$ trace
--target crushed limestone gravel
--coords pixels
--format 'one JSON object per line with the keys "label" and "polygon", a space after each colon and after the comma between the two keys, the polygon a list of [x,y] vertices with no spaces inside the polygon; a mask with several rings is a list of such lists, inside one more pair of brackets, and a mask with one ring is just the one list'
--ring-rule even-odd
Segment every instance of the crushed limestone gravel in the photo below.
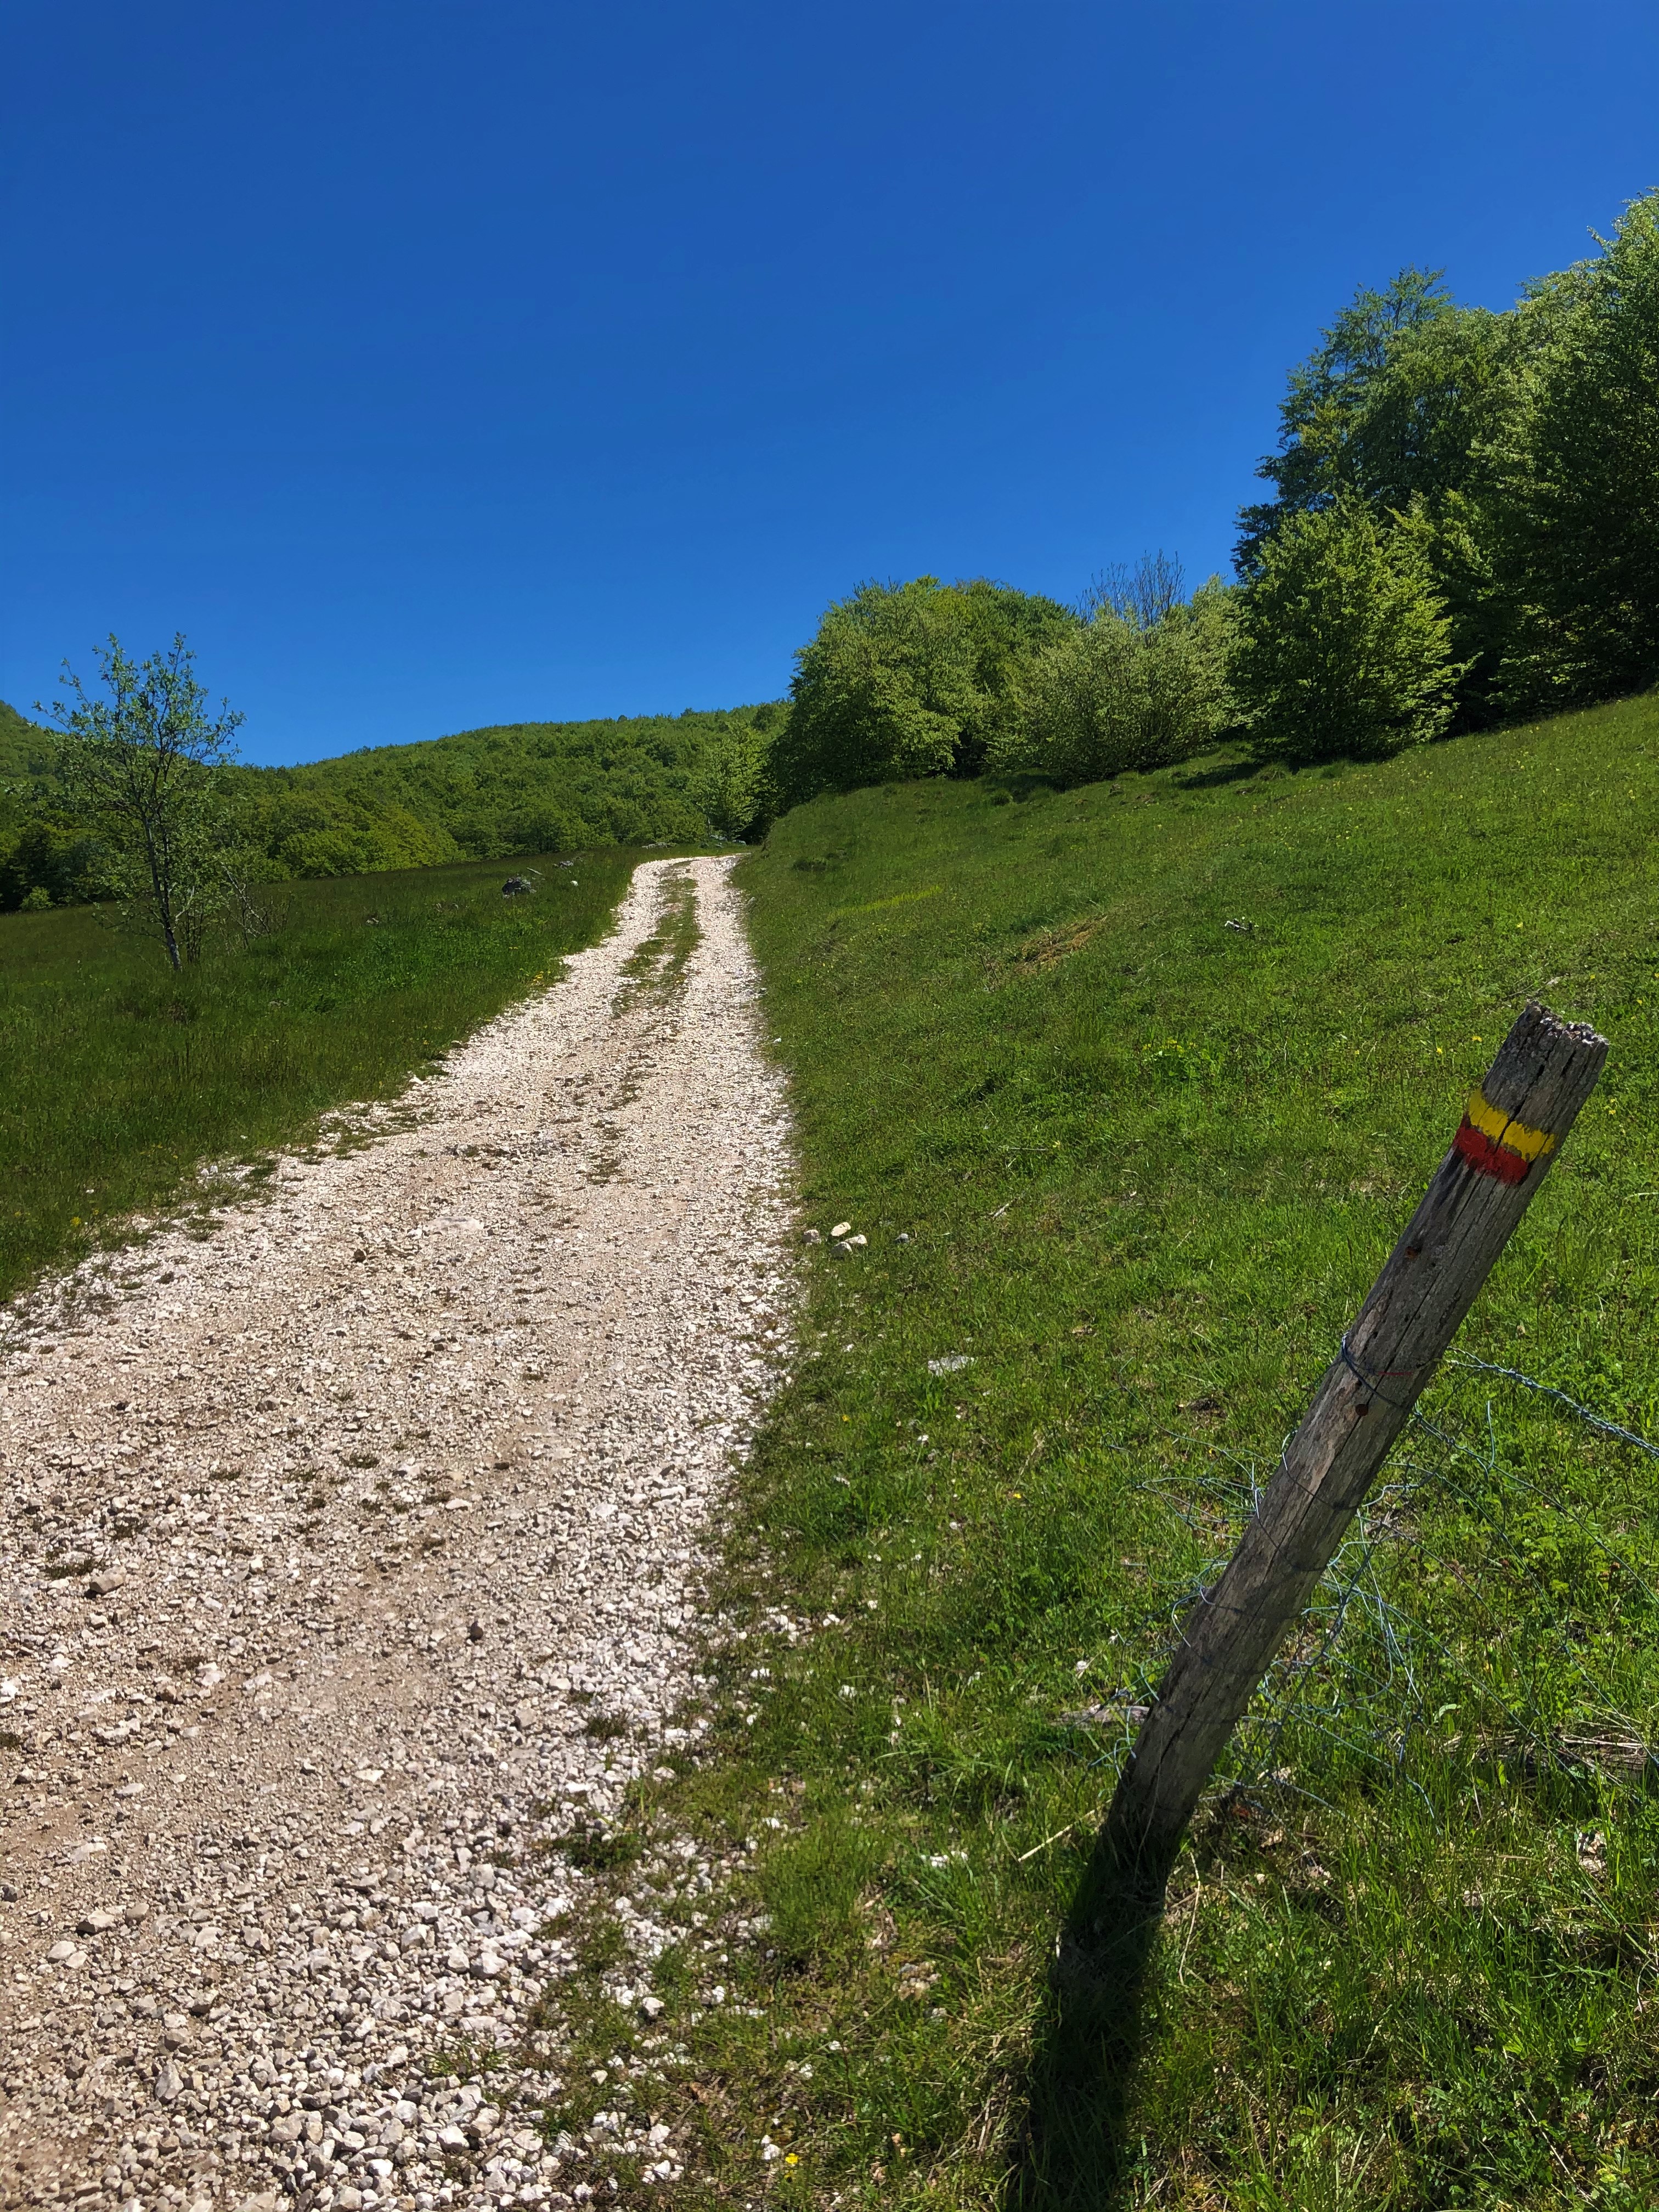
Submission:
{"label": "crushed limestone gravel", "polygon": [[[673,2195],[677,2146],[629,2079],[578,2141],[530,2124],[562,2085],[523,2066],[526,2027],[574,1977],[585,1838],[601,1838],[628,1784],[695,1749],[693,1630],[708,1522],[790,1346],[786,1099],[756,1036],[755,975],[726,860],[643,865],[607,941],[571,960],[557,986],[496,1019],[395,1103],[334,1123],[334,1143],[281,1158],[258,1194],[158,1230],[0,1318],[0,2203],[350,2211],[453,2204],[566,2204],[605,2197],[611,2156]],[[668,1936],[641,1907],[605,1992],[654,2021],[650,1963]],[[649,1895],[693,1899],[710,1886],[689,1844]]]}

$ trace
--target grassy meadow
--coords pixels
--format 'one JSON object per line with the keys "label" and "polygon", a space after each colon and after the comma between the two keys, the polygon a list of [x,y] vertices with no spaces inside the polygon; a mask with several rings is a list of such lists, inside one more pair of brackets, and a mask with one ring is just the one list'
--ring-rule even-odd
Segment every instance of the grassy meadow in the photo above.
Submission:
{"label": "grassy meadow", "polygon": [[0,1299],[14,1295],[47,1266],[73,1261],[136,1212],[152,1212],[177,1197],[201,1159],[254,1159],[268,1147],[303,1139],[327,1109],[397,1092],[408,1076],[548,975],[561,957],[602,935],[640,854],[614,848],[541,868],[534,896],[504,899],[502,863],[475,863],[272,887],[269,896],[281,926],[249,943],[218,936],[198,963],[173,975],[157,943],[119,931],[95,908],[0,915]]}
{"label": "grassy meadow", "polygon": [[[1659,2200],[1658,1806],[1647,1790],[1659,1726],[1659,1469],[1638,1450],[1498,1374],[1449,1366],[1430,1391],[1303,1633],[1267,1684],[1176,1874],[1161,1937],[1093,1996],[1054,1993],[1048,1972],[1121,1761],[1183,1605],[1218,1561],[1454,1129],[1468,1091],[1528,993],[1611,1036],[1605,1079],[1459,1340],[1458,1355],[1538,1377],[1619,1425],[1659,1436],[1659,1178],[1653,1162],[1659,702],[1643,701],[1366,765],[1251,775],[1218,762],[1058,794],[940,781],[870,790],[793,811],[740,870],[799,1123],[805,1225],[869,1240],[809,1251],[802,1360],[745,1477],[720,1595],[734,1639],[714,1655],[716,1759],[640,1800],[641,1842],[691,1826],[726,1872],[724,1905],[659,1966],[714,2203],[1029,2207],[1638,2206]],[[587,2031],[601,2061],[641,2032],[611,2013]]]}
{"label": "grassy meadow", "polygon": [[[1498,1369],[1516,1370],[1639,1435],[1659,1436],[1659,1176],[1651,1159],[1658,969],[1659,701],[1645,700],[1360,766],[1254,773],[1223,759],[1060,793],[940,778],[797,807],[741,865],[775,1048],[791,1074],[801,1152],[805,1352],[740,1481],[716,1592],[727,1633],[708,1656],[712,1752],[641,1788],[628,1830],[576,1839],[614,1893],[641,1899],[670,1840],[696,1838],[716,1885],[651,1977],[667,2008],[653,2027],[572,1984],[546,2024],[568,2087],[548,2125],[579,2127],[617,2094],[595,2075],[639,2051],[668,2075],[660,2110],[700,2140],[677,2203],[1036,2209],[1639,2207],[1659,2200],[1658,1802],[1648,1794],[1659,1729],[1659,1466]],[[638,854],[614,848],[546,869],[533,900],[503,901],[500,862],[296,884],[274,935],[219,942],[183,976],[87,908],[0,917],[0,1296],[180,1194],[200,1159],[256,1159],[349,1101],[382,1096],[602,932]],[[1610,1036],[1607,1073],[1456,1347],[1407,1436],[1306,1625],[1267,1684],[1176,1873],[1161,1936],[1091,1993],[1050,1975],[1116,1773],[1184,1604],[1218,1563],[1517,1008],[1530,993]],[[580,1954],[597,1968],[623,1955],[622,1923],[596,1911]]]}

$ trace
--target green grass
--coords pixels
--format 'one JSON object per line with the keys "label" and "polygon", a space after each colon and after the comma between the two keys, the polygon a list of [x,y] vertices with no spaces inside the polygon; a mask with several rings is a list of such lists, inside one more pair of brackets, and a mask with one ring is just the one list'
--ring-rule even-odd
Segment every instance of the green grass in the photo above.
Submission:
{"label": "green grass", "polygon": [[0,1298],[14,1295],[48,1266],[70,1261],[106,1238],[136,1212],[153,1213],[178,1198],[202,1159],[254,1159],[268,1147],[305,1139],[330,1109],[397,1093],[409,1075],[552,972],[562,957],[601,935],[640,854],[611,848],[544,867],[534,896],[503,899],[501,863],[480,863],[277,887],[271,897],[288,917],[274,934],[244,945],[233,937],[212,944],[201,963],[174,977],[157,945],[118,932],[91,908],[0,916]]}
{"label": "green grass", "polygon": [[[1659,1434],[1659,1174],[1653,1158],[1659,706],[1647,701],[1373,765],[1291,776],[1179,771],[1020,803],[978,784],[890,787],[797,810],[740,869],[801,1133],[805,1222],[866,1234],[862,1249],[811,1252],[803,1359],[747,1474],[721,1595],[735,1638],[712,1660],[714,1759],[641,1800],[642,1834],[689,1828],[727,1872],[704,1927],[687,1926],[663,2033],[684,2040],[703,2178],[680,2202],[1057,2207],[1630,2206],[1659,2199],[1656,1813],[1639,1749],[1659,1738],[1659,1516],[1654,1463],[1496,1377],[1448,1370],[1394,1459],[1339,1635],[1329,1602],[1274,1678],[1177,1870],[1161,1938],[1113,1960],[1103,1998],[1049,1975],[1133,1723],[1195,1579],[1231,1548],[1245,1510],[1455,1128],[1466,1094],[1528,992],[1612,1037],[1605,1079],[1464,1331],[1459,1351],[1539,1375],[1634,1428]],[[628,2048],[620,2015],[593,2033]]]}

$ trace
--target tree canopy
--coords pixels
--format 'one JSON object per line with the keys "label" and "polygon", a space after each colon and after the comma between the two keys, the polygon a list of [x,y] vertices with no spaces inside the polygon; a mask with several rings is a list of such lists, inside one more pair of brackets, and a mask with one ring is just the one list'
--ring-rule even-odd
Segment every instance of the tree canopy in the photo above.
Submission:
{"label": "tree canopy", "polygon": [[1384,532],[1410,513],[1425,539],[1433,586],[1450,621],[1451,657],[1459,668],[1454,726],[1466,726],[1615,696],[1659,681],[1659,193],[1633,201],[1594,256],[1528,287],[1504,313],[1457,305],[1436,272],[1408,268],[1382,292],[1361,289],[1288,380],[1278,449],[1259,465],[1274,495],[1242,509],[1236,562],[1248,586],[1261,574],[1268,546],[1294,520],[1349,499],[1362,502]]}
{"label": "tree canopy", "polygon": [[1079,616],[1054,601],[978,578],[947,586],[926,574],[904,583],[868,583],[825,611],[814,638],[798,653],[787,720],[774,752],[773,775],[781,805],[864,784],[938,774],[976,774],[991,747],[1018,725],[1025,673],[1042,648],[1078,627]]}

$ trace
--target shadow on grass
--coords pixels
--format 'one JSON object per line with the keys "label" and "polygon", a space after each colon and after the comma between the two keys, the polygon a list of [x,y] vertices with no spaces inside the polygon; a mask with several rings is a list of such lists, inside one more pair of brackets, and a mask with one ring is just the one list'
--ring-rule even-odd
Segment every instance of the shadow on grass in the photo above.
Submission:
{"label": "shadow on grass", "polygon": [[1161,1929],[1168,1871],[1136,1863],[1125,1869],[1101,1838],[1079,1888],[1056,1950],[1025,2087],[1024,2122],[1013,2144],[1001,2212],[1108,2212],[1129,2203],[1139,2157],[1127,2133],[1129,2096],[1146,2035],[1147,1987]]}
{"label": "shadow on grass", "polygon": [[1175,775],[1171,780],[1174,788],[1184,792],[1218,788],[1248,780],[1260,774],[1267,763],[1255,756],[1248,754],[1216,763],[1189,774]]}

